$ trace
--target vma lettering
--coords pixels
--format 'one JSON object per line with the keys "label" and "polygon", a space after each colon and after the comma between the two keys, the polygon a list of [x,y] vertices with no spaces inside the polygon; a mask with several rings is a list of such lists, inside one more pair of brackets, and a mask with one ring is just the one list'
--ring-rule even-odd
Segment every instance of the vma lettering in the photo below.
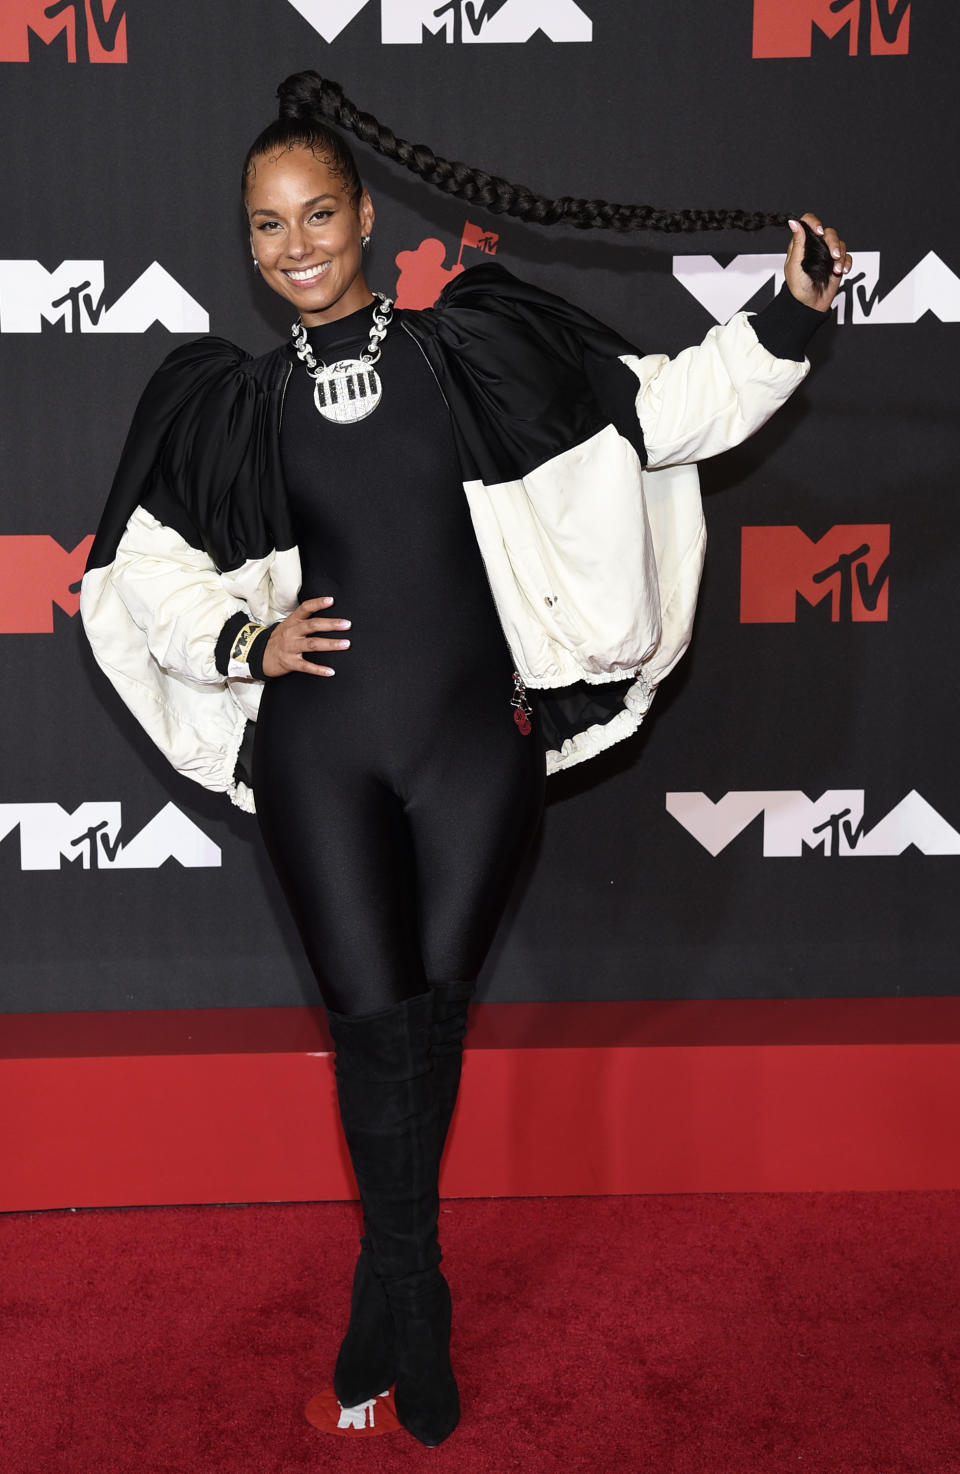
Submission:
{"label": "vma lettering", "polygon": [[888,617],[888,572],[890,545],[890,524],[837,525],[818,540],[810,539],[797,526],[744,526],[741,531],[740,623],[795,623],[798,597],[811,607],[829,599],[832,623],[885,622]]}
{"label": "vma lettering", "polygon": [[209,313],[156,261],[110,306],[106,305],[104,262],[95,260],[67,260],[49,273],[37,260],[0,260],[0,332],[40,333],[43,323],[58,324],[68,333],[142,333],[157,322],[172,332],[209,332]]}
{"label": "vma lettering", "polygon": [[[944,323],[960,322],[960,278],[931,250],[900,281],[880,296],[880,252],[853,250],[854,268],[838,293],[832,308],[839,322],[860,325],[915,324],[928,312]],[[676,256],[673,262],[673,275],[718,322],[725,322],[767,287],[772,297],[782,282],[783,254],[738,255],[724,267],[711,256]]]}
{"label": "vma lettering", "polygon": [[[592,22],[575,0],[380,0],[381,39],[384,44],[419,44],[428,36],[442,36],[447,43],[525,43],[540,31],[553,42],[588,42],[592,40]],[[289,0],[293,6],[324,40],[331,43],[372,0]]]}
{"label": "vma lettering", "polygon": [[666,811],[713,856],[719,855],[741,832],[763,816],[763,857],[798,857],[813,851],[825,857],[899,857],[910,845],[926,856],[960,855],[960,834],[914,789],[868,832],[864,823],[864,790],[830,790],[814,801],[801,791],[757,791],[729,792],[715,803],[702,792],[678,792],[666,794]]}
{"label": "vma lettering", "polygon": [[221,866],[221,849],[201,831],[196,824],[169,802],[137,835],[125,840],[121,835],[121,806],[120,802],[83,803],[71,814],[56,803],[0,804],[0,842],[19,826],[21,871],[60,870],[62,860],[82,870],[121,870],[139,868],[158,868],[171,858],[186,868],[215,868]]}
{"label": "vma lettering", "polygon": [[127,62],[126,5],[120,0],[53,0],[2,0],[0,7],[0,62],[30,62],[32,46],[58,47],[65,51],[67,62],[122,63]]}
{"label": "vma lettering", "polygon": [[907,55],[909,48],[910,0],[754,0],[753,57],[758,58],[811,57],[814,31],[829,39],[838,38],[838,44],[845,42],[848,56]]}

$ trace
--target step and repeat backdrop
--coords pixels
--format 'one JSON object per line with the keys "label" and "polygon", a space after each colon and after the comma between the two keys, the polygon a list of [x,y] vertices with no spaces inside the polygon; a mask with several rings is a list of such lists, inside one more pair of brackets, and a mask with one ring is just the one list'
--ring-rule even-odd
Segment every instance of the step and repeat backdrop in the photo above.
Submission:
{"label": "step and repeat backdrop", "polygon": [[[0,653],[5,701],[0,764],[0,879],[4,920],[0,1008],[10,1012],[317,1003],[318,999],[250,818],[168,770],[93,665],[78,622],[78,581],[131,414],[149,374],[174,344],[210,331],[262,353],[286,333],[289,313],[252,275],[239,202],[239,167],[250,140],[274,114],[274,87],[289,72],[315,66],[401,135],[542,190],[669,206],[815,211],[845,235],[856,266],[810,352],[814,372],[786,409],[744,447],[702,467],[710,537],[695,646],[663,688],[641,735],[552,783],[543,835],[484,972],[483,997],[516,1000],[947,994],[955,990],[960,867],[957,352],[960,347],[960,222],[953,184],[960,16],[932,0],[226,0],[172,6],[163,0],[4,0],[0,21],[0,367]],[[787,233],[624,237],[523,226],[444,198],[358,145],[358,162],[378,209],[368,279],[408,307],[428,306],[450,274],[489,257],[588,308],[648,351],[675,353],[739,310],[761,307],[779,286]],[[430,631],[411,631],[410,661],[429,659]]]}

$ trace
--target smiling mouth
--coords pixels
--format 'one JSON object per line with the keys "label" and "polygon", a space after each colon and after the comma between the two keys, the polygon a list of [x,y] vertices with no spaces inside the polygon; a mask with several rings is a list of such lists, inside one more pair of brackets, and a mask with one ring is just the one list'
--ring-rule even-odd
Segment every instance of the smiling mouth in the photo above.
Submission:
{"label": "smiling mouth", "polygon": [[283,273],[286,278],[297,286],[307,286],[311,285],[322,277],[330,265],[329,260],[320,265],[294,270],[284,270]]}

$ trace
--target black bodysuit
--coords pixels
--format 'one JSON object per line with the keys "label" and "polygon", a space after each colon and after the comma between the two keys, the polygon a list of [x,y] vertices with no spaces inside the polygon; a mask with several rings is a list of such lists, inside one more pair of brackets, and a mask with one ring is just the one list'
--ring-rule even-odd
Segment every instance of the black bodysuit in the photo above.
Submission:
{"label": "black bodysuit", "polygon": [[[522,736],[510,710],[513,668],[471,525],[446,406],[430,367],[396,311],[377,364],[384,395],[375,412],[355,424],[331,424],[314,407],[313,382],[297,360],[287,385],[280,436],[285,480],[303,565],[301,599],[333,595],[330,616],[351,619],[350,649],[311,657],[337,671],[332,678],[290,673],[266,683],[256,733],[253,776],[260,825],[327,1005],[339,1012],[368,1013],[423,992],[433,983],[476,978],[543,806],[544,758],[538,729]],[[319,362],[359,356],[369,337],[370,307],[308,333]]]}

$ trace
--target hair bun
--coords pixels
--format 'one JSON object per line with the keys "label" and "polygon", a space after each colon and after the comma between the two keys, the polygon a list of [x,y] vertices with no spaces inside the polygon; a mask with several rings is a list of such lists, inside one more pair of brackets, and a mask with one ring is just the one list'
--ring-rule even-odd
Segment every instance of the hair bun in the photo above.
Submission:
{"label": "hair bun", "polygon": [[285,121],[311,121],[332,116],[343,97],[342,89],[338,84],[327,81],[314,70],[308,70],[291,75],[281,83],[277,90],[279,102],[278,118]]}

